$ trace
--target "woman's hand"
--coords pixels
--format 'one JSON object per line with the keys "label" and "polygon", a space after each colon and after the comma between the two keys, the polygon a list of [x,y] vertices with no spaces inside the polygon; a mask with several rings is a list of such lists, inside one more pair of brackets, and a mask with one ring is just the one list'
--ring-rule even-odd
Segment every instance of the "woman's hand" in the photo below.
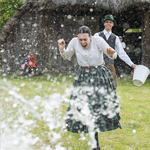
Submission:
{"label": "woman's hand", "polygon": [[107,54],[111,56],[109,57],[113,57],[113,55],[116,51],[111,48],[107,48]]}
{"label": "woman's hand", "polygon": [[65,47],[65,41],[62,39],[60,39],[56,42],[58,42],[58,46],[60,51],[63,53],[65,51],[63,51]]}

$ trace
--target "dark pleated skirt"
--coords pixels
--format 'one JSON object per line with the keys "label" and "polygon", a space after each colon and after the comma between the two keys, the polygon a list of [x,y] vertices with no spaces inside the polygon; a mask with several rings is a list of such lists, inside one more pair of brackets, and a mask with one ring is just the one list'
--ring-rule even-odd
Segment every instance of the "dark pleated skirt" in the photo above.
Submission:
{"label": "dark pleated skirt", "polygon": [[87,133],[91,131],[98,132],[103,132],[117,129],[118,127],[121,128],[121,126],[119,122],[120,118],[119,111],[120,111],[119,104],[117,98],[112,75],[107,66],[103,65],[102,66],[95,68],[91,68],[87,69],[79,67],[77,74],[74,80],[72,94],[71,94],[69,106],[67,110],[66,121],[66,127],[68,131],[76,133],[83,133],[81,132]]}

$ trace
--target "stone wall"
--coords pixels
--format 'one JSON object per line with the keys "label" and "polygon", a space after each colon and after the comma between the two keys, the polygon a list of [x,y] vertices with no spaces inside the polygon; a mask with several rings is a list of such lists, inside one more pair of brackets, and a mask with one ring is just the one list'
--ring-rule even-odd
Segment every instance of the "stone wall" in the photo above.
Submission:
{"label": "stone wall", "polygon": [[30,11],[25,13],[24,13],[20,20],[14,25],[12,29],[3,46],[4,48],[3,59],[3,63],[2,61],[3,66],[2,71],[12,75],[12,73],[19,74],[20,72],[20,66],[22,61],[24,57],[30,54],[34,54],[36,57],[36,62],[40,69],[44,73],[70,73],[74,72],[77,68],[77,63],[76,58],[77,57],[73,56],[71,61],[64,61],[60,56],[57,44],[57,40],[60,38],[64,38],[67,45],[71,38],[75,37],[78,29],[81,25],[85,25],[90,26],[91,30],[92,30],[93,34],[99,31],[99,15],[93,16],[83,14],[77,15],[72,15],[68,13],[62,13],[47,11],[42,11],[38,12],[34,11]]}

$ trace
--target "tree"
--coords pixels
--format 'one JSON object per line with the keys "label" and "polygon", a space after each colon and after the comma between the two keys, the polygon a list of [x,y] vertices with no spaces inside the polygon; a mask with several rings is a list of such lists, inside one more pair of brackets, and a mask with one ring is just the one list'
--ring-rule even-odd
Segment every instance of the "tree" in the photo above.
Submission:
{"label": "tree", "polygon": [[0,29],[1,29],[8,19],[15,13],[17,9],[23,5],[27,0],[0,0]]}

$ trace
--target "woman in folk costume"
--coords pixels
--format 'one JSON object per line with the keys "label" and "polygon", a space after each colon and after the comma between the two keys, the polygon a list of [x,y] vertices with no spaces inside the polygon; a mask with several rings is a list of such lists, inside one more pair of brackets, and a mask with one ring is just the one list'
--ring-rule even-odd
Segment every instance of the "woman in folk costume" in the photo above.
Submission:
{"label": "woman in folk costume", "polygon": [[73,38],[69,43],[65,50],[65,40],[58,40],[58,45],[61,56],[66,60],[70,60],[74,53],[77,57],[77,61],[79,66],[73,85],[73,88],[67,113],[66,120],[66,126],[68,131],[76,133],[89,133],[91,138],[93,135],[94,140],[92,142],[92,150],[100,150],[100,146],[98,140],[98,132],[104,132],[117,129],[118,127],[121,128],[121,126],[119,122],[120,118],[119,111],[120,111],[119,104],[117,98],[112,75],[110,71],[104,64],[103,55],[104,52],[109,58],[114,59],[117,57],[115,50],[110,47],[105,41],[102,37],[96,36],[92,36],[90,30],[87,26],[83,26],[79,28],[77,37]]}

